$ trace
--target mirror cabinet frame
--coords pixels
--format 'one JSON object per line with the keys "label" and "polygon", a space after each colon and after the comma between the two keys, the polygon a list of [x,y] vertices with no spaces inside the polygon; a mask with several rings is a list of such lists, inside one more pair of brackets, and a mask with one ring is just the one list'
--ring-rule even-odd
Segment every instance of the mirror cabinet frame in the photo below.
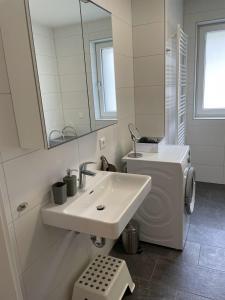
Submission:
{"label": "mirror cabinet frame", "polygon": [[[2,8],[0,14],[2,33],[2,37],[4,45],[9,80],[15,116],[20,144],[21,148],[28,149],[52,149],[48,147],[48,140],[45,128],[45,124],[42,101],[40,90],[39,79],[37,68],[32,30],[30,16],[28,15],[29,9],[29,0],[3,0]],[[92,1],[89,1],[110,14],[112,14]],[[86,135],[96,131],[91,129],[91,119],[90,122],[90,133],[84,134]],[[110,126],[117,123],[116,119],[113,124],[107,125]],[[75,137],[75,140],[83,135]],[[85,59],[85,52],[84,54],[84,61]],[[87,87],[87,94],[88,92],[88,85]]]}

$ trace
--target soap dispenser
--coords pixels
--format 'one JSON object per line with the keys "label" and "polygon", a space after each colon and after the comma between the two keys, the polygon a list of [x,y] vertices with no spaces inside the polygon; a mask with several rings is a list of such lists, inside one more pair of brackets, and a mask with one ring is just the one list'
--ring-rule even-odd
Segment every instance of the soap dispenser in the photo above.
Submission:
{"label": "soap dispenser", "polygon": [[67,174],[63,179],[64,183],[66,183],[67,187],[67,196],[70,197],[74,196],[77,192],[77,177],[76,175],[72,175],[73,170],[74,171],[78,171],[74,169],[67,169]]}

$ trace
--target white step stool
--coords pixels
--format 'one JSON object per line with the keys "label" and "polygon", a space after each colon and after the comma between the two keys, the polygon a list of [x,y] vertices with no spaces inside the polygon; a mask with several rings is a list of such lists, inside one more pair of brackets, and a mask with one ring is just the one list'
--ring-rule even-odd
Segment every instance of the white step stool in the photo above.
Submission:
{"label": "white step stool", "polygon": [[109,256],[98,255],[89,265],[80,277],[75,284],[73,294],[72,300],[121,300],[125,293],[128,287],[131,293],[134,291],[135,285],[132,280],[125,261],[120,259]]}

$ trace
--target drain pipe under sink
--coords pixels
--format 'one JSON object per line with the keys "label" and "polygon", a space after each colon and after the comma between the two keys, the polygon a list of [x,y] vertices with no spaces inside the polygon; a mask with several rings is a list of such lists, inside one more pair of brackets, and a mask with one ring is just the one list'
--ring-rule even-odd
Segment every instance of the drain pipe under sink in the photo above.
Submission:
{"label": "drain pipe under sink", "polygon": [[95,247],[99,248],[103,248],[104,247],[106,243],[106,239],[101,237],[100,238],[96,236],[92,235],[91,234],[91,239],[92,243],[96,246]]}

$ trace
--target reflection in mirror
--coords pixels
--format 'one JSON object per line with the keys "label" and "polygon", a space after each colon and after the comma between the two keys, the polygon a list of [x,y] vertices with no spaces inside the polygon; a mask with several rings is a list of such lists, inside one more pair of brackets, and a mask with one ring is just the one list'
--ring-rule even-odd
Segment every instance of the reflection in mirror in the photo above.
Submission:
{"label": "reflection in mirror", "polygon": [[49,148],[91,132],[86,80],[83,45],[81,21],[79,0],[27,0],[31,19],[31,29],[33,36],[34,48],[34,52],[36,59],[37,73],[40,86],[40,93],[46,130],[46,135]]}
{"label": "reflection in mirror", "polygon": [[84,40],[85,56],[89,97],[91,121],[92,130],[96,130],[116,123],[117,117],[116,91],[115,82],[114,57],[111,14],[98,6],[89,1],[81,0],[81,10],[83,30]]}

